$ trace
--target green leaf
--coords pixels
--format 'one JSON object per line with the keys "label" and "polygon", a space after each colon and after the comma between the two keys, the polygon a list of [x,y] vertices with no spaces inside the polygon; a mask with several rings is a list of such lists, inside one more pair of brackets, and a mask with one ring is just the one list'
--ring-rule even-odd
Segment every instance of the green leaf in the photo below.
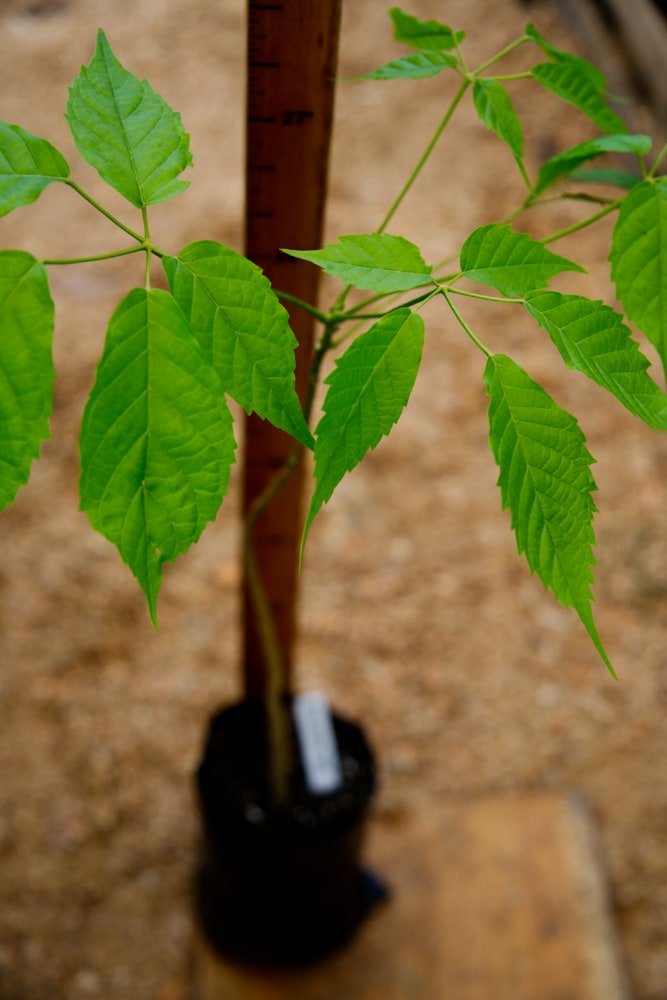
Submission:
{"label": "green leaf", "polygon": [[54,310],[44,266],[28,253],[16,250],[0,251],[0,510],[12,503],[21,486],[28,480],[33,459],[39,455],[42,441],[49,437],[49,420],[52,409],[54,371],[52,359],[52,341],[54,321]]}
{"label": "green leaf", "polygon": [[623,317],[600,301],[593,301],[582,297],[551,292],[539,291],[528,294],[525,307],[552,339],[566,364],[571,368],[581,372],[611,393],[632,413],[653,428],[667,431],[667,397],[647,373],[649,361],[641,352],[629,329],[623,322]]}
{"label": "green leaf", "polygon": [[324,414],[317,428],[314,454],[316,486],[309,507],[304,531],[303,544],[315,517],[346,473],[354,468],[369,450],[375,448],[383,436],[387,435],[398,419],[409,398],[417,375],[423,347],[424,331],[422,318],[403,307],[384,316],[364,334],[357,338],[336,362],[336,369],[325,379],[329,387],[323,406]]}
{"label": "green leaf", "polygon": [[296,394],[294,377],[296,340],[289,326],[288,316],[261,270],[245,258],[222,244],[210,241],[190,243],[176,258],[163,257],[163,264],[173,295],[185,313],[200,344],[216,370],[223,389],[250,413],[254,412],[290,434],[309,448],[313,441]]}
{"label": "green leaf", "polygon": [[578,71],[589,78],[596,89],[602,93],[606,93],[607,87],[607,81],[604,73],[593,64],[579,56],[556,47],[549,42],[538,32],[534,25],[530,24],[526,25],[525,34],[543,50],[553,61],[569,63],[577,67]]}
{"label": "green leaf", "polygon": [[321,267],[325,272],[338,277],[346,283],[361,289],[383,292],[390,292],[406,290],[421,286],[427,283],[432,270],[424,261],[418,248],[406,239],[384,233],[341,236],[338,243],[328,244],[321,250],[310,251],[290,250],[282,251],[292,256],[310,261]]}
{"label": "green leaf", "polygon": [[509,225],[491,224],[477,229],[468,237],[461,250],[460,264],[464,276],[472,280],[490,285],[506,295],[521,296],[533,290],[543,288],[555,274],[565,271],[584,271],[579,265],[548,250],[543,243],[534,240],[527,234],[513,232]]}
{"label": "green leaf", "polygon": [[433,20],[424,21],[404,12],[398,6],[389,10],[394,26],[394,36],[396,40],[420,50],[433,49],[438,50],[455,48],[465,37],[465,31],[454,31],[449,26]]}
{"label": "green leaf", "polygon": [[79,152],[100,174],[102,178],[133,204],[140,207],[165,201],[184,190],[190,183],[177,178],[192,161],[189,146],[189,137],[183,128],[180,115],[174,112],[146,81],[141,81],[122,66],[113,53],[104,33],[99,30],[94,58],[88,67],[83,67],[69,91],[66,116]]}
{"label": "green leaf", "polygon": [[214,518],[225,494],[235,449],[231,416],[225,404],[216,375],[202,351],[181,309],[169,293],[159,290],[135,289],[122,301],[111,318],[96,381],[85,409],[81,437],[81,506],[96,529],[116,545],[144,590],[154,623],[163,563],[172,561],[198,539],[206,523]]}
{"label": "green leaf", "polygon": [[623,200],[613,234],[610,258],[617,297],[623,304],[628,318],[637,325],[657,349],[667,376],[667,178],[656,181],[644,181],[633,188]]}
{"label": "green leaf", "polygon": [[49,184],[55,181],[62,181],[70,175],[69,166],[63,156],[48,141],[29,132],[19,126],[0,121],[0,217],[6,215],[15,208],[32,204]]}
{"label": "green leaf", "polygon": [[572,179],[586,183],[597,183],[619,187],[629,190],[641,182],[642,178],[637,174],[618,169],[610,168],[579,168],[571,172]]}
{"label": "green leaf", "polygon": [[506,89],[500,82],[489,79],[479,79],[474,83],[473,94],[474,105],[481,120],[486,127],[498,135],[509,147],[512,154],[519,165],[523,176],[527,176],[523,164],[523,131],[521,123],[515,111],[509,95]]}
{"label": "green leaf", "polygon": [[375,70],[360,75],[354,79],[388,80],[400,78],[407,79],[419,79],[435,76],[447,68],[453,68],[457,66],[457,61],[455,56],[436,49],[421,51],[392,61]]}
{"label": "green leaf", "polygon": [[579,165],[605,153],[629,153],[637,155],[644,155],[650,151],[652,139],[646,135],[636,135],[622,134],[602,136],[575,146],[549,159],[542,165],[534,192],[538,194],[563,176],[571,175]]}
{"label": "green leaf", "polygon": [[582,70],[578,63],[571,60],[540,64],[531,69],[532,76],[545,88],[563,100],[574,105],[596,123],[601,130],[608,133],[627,133],[627,125],[609,108],[602,91],[598,89],[588,73]]}
{"label": "green leaf", "polygon": [[498,466],[503,509],[509,508],[519,552],[525,554],[530,568],[565,607],[573,607],[577,612],[608,669],[615,676],[612,666],[599,638],[591,611],[591,594],[594,536],[592,524],[595,506],[591,495],[596,486],[589,467],[593,462],[576,419],[564,410],[511,359],[503,355],[494,355],[488,359],[484,378],[489,400],[490,444]]}

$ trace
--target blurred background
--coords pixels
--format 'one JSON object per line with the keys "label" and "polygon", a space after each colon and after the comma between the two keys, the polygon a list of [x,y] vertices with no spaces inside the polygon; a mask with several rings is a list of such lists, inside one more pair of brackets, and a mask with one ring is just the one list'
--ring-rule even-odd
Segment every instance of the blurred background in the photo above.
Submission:
{"label": "blurred background", "polygon": [[[373,822],[398,828],[407,816],[486,792],[545,789],[580,792],[591,806],[631,984],[638,1000],[667,997],[667,601],[667,441],[643,426],[602,391],[566,371],[546,337],[525,315],[472,303],[464,314],[489,347],[511,354],[579,419],[598,463],[597,619],[621,683],[612,683],[574,615],[560,608],[519,560],[495,484],[497,472],[489,451],[481,358],[438,305],[428,308],[426,357],[409,407],[396,430],[341,487],[313,529],[302,583],[299,685],[323,687],[338,709],[363,720],[381,754],[381,789]],[[238,476],[215,524],[165,576],[158,631],[152,630],[142,594],[110,544],[94,534],[77,505],[77,429],[103,343],[107,318],[128,289],[142,283],[143,259],[131,258],[51,270],[56,312],[56,399],[51,438],[15,506],[0,518],[0,996],[9,1000],[174,997],[191,933],[189,886],[197,836],[190,784],[208,714],[239,693]],[[63,116],[68,86],[93,53],[96,28],[102,26],[122,63],[152,84],[183,117],[196,159],[188,192],[151,212],[154,242],[174,252],[193,239],[212,238],[242,250],[245,9],[240,0],[2,0],[0,7],[0,117],[50,139],[71,162],[75,179],[134,227],[133,211],[77,156]],[[328,236],[374,229],[413,166],[453,90],[447,75],[419,82],[339,83],[327,226]],[[422,178],[393,221],[392,230],[418,242],[428,260],[451,254],[474,227],[507,214],[522,197],[522,181],[508,151],[477,123],[470,101],[458,113]],[[653,79],[656,54],[647,52],[643,71],[633,49],[580,22],[586,4],[413,0],[408,10],[467,30],[470,61],[479,63],[519,35],[528,18],[554,43],[605,61],[615,88],[631,98],[632,128],[664,136],[664,112]],[[37,203],[0,220],[0,246],[28,249],[38,256],[81,256],[125,246],[122,235],[70,191],[53,185]],[[543,159],[595,134],[587,119],[529,83],[517,83],[511,93],[525,125],[528,169],[534,175]],[[348,78],[397,56],[384,0],[345,0],[339,76]],[[606,221],[558,244],[558,252],[590,263],[588,274],[567,276],[567,289],[613,303],[607,256],[612,222]],[[543,236],[586,216],[587,206],[565,201],[536,211],[532,231]],[[613,23],[615,4],[608,2],[603,23]],[[520,51],[510,67],[531,65]]]}

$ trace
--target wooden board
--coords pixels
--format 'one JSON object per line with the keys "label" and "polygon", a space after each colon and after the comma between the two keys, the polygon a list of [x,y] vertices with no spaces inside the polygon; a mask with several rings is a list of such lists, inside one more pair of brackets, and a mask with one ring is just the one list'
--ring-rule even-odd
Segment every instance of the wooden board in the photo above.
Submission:
{"label": "wooden board", "polygon": [[415,819],[390,828],[375,825],[367,854],[374,867],[391,882],[395,895],[369,918],[356,939],[343,953],[303,972],[262,973],[222,963],[200,938],[195,943],[191,1000],[552,1000],[627,1000],[628,996],[607,901],[600,855],[587,813],[577,799],[543,794],[527,796],[505,796],[442,804],[437,815]]}

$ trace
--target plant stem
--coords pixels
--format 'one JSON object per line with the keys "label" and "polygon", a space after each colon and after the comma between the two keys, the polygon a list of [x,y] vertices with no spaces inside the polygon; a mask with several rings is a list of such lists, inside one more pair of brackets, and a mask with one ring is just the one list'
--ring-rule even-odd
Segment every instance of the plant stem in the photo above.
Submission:
{"label": "plant stem", "polygon": [[505,75],[495,75],[491,77],[487,77],[486,79],[492,79],[498,82],[505,82],[528,79],[532,79],[533,77],[531,72],[522,72],[520,73]]}
{"label": "plant stem", "polygon": [[[473,292],[453,287],[450,285],[445,290],[450,294],[462,295],[466,297],[488,301],[503,303],[510,303],[519,304],[524,302],[524,298],[514,298],[502,296],[495,296]],[[445,291],[444,287],[442,290]]]}
{"label": "plant stem", "polygon": [[477,76],[509,54],[524,43],[530,40],[527,35],[523,35],[506,46],[495,55],[482,64],[474,71],[474,75]]}
{"label": "plant stem", "polygon": [[103,215],[116,226],[134,239],[141,243],[144,243],[144,237],[127,226],[120,220],[107,210],[86,192],[73,180],[68,179],[63,182],[78,194],[100,213]]}
{"label": "plant stem", "polygon": [[623,199],[622,198],[608,204],[598,212],[577,223],[558,231],[542,240],[542,243],[547,244],[558,240],[583,229],[609,214],[619,207]]}
{"label": "plant stem", "polygon": [[467,324],[450,299],[447,289],[441,287],[440,291],[454,315],[468,336],[478,349],[489,358],[492,356],[490,352],[475,335]]}
{"label": "plant stem", "polygon": [[142,204],[142,216],[144,232],[144,244],[146,256],[145,267],[145,287],[147,291],[150,290],[150,271],[152,251],[150,240],[150,234],[147,211],[147,207]]}
{"label": "plant stem", "polygon": [[291,303],[314,317],[321,323],[326,324],[329,319],[329,315],[314,307],[305,301],[289,293],[274,288],[274,290],[279,299]]}
{"label": "plant stem", "polygon": [[253,500],[246,515],[243,534],[243,548],[248,588],[259,631],[263,651],[266,658],[266,693],[265,701],[267,716],[269,775],[273,799],[277,806],[283,806],[288,801],[290,769],[290,743],[288,722],[283,701],[285,682],[285,670],[283,658],[271,608],[262,579],[256,556],[254,533],[255,526],[262,512],[280,492],[299,463],[303,445],[298,445],[290,454],[285,462],[261,493]]}
{"label": "plant stem", "polygon": [[41,260],[41,263],[45,265],[61,265],[78,264],[106,260],[142,252],[143,246],[137,246],[97,255],[87,256],[76,258],[53,258]]}
{"label": "plant stem", "polygon": [[[378,313],[365,314],[358,311],[364,307],[362,303],[337,318],[340,323],[355,320],[381,318],[388,313],[398,308],[408,308],[412,306],[420,304],[430,297],[431,293],[427,292],[404,302],[399,303],[384,312]],[[384,298],[394,297],[404,293],[391,293],[376,296],[371,300],[367,300],[366,305],[370,304],[374,301],[380,301]]]}
{"label": "plant stem", "polygon": [[662,163],[664,159],[667,154],[667,143],[662,148],[656,159],[653,164],[648,174],[648,178],[655,176],[656,171]]}
{"label": "plant stem", "polygon": [[[288,718],[283,700],[285,691],[285,666],[272,612],[257,560],[254,533],[257,522],[262,513],[279,494],[300,464],[304,446],[298,443],[259,495],[255,497],[246,514],[243,533],[243,551],[248,589],[259,631],[262,649],[266,658],[266,703],[269,752],[269,773],[273,800],[279,806],[284,806],[288,800],[291,765],[291,753]],[[306,424],[310,422],[315,395],[324,359],[331,345],[338,322],[329,319],[313,355],[310,367],[304,413]]]}
{"label": "plant stem", "polygon": [[470,84],[470,80],[466,79],[462,83],[451,102],[446,112],[422,155],[382,221],[376,232],[380,234],[384,231],[413,185],[429,158],[439,139]]}

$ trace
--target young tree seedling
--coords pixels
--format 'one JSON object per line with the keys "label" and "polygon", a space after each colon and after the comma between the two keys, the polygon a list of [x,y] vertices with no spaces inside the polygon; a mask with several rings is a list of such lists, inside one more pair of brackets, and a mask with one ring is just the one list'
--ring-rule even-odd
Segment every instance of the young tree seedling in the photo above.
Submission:
{"label": "young tree seedling", "polygon": [[[284,251],[312,263],[342,281],[342,291],[328,310],[273,289],[259,267],[222,243],[202,239],[174,252],[154,245],[148,210],[183,191],[191,154],[181,119],[153,89],[122,66],[100,30],[93,59],[74,81],[67,102],[67,120],[81,156],[137,210],[136,229],[130,228],[90,196],[70,174],[70,166],[52,144],[17,125],[0,123],[0,215],[33,203],[51,183],[68,186],[128,236],[128,247],[88,257],[39,259],[21,250],[0,251],[0,504],[11,505],[49,433],[54,370],[50,351],[55,314],[48,283],[49,268],[134,254],[143,260],[138,287],[128,292],[109,320],[105,346],[82,421],[80,498],[94,528],[115,544],[144,591],[154,623],[163,567],[185,551],[215,517],[226,492],[236,448],[227,397],[293,437],[294,450],[257,502],[259,510],[278,494],[305,448],[314,451],[314,481],[302,541],[341,481],[394,426],[408,401],[419,369],[429,302],[444,299],[455,327],[484,355],[490,450],[498,464],[502,506],[509,509],[519,551],[555,598],[577,613],[607,669],[616,676],[592,615],[594,462],[578,423],[510,356],[491,352],[465,319],[465,299],[487,300],[527,311],[556,347],[566,365],[592,379],[653,430],[667,430],[667,396],[648,373],[649,363],[626,322],[632,321],[654,346],[667,371],[667,178],[659,173],[666,149],[647,167],[651,137],[629,133],[610,103],[603,74],[591,63],[551,45],[533,26],[472,71],[464,57],[464,32],[391,9],[395,39],[410,51],[361,77],[366,80],[418,79],[443,74],[443,110],[433,136],[374,232],[346,235],[320,249]],[[389,229],[395,215],[464,99],[471,97],[479,120],[510,149],[527,192],[508,218],[478,227],[465,238],[455,259],[429,265],[416,245]],[[523,130],[509,94],[515,80],[530,80],[588,116],[598,134],[551,157],[532,178],[524,158]],[[550,249],[560,239],[612,214],[616,217],[610,250],[611,276],[625,316],[598,300],[548,289],[552,277],[584,268]],[[275,797],[287,796],[288,766],[281,729],[282,666],[259,578],[252,588],[273,677],[270,686]],[[591,215],[541,240],[513,227],[514,219],[548,199],[575,196],[593,205]],[[308,311],[322,325],[310,372],[309,395],[303,411],[294,388],[294,338],[280,297]],[[320,418],[314,422],[315,391],[328,356],[335,355]],[[503,74],[501,61],[519,47],[529,54],[526,71]],[[626,154],[637,173],[597,165],[605,154]],[[150,287],[152,258],[161,261],[170,291]],[[352,288],[370,293],[348,305]],[[246,559],[252,564],[251,530],[246,536]]]}

